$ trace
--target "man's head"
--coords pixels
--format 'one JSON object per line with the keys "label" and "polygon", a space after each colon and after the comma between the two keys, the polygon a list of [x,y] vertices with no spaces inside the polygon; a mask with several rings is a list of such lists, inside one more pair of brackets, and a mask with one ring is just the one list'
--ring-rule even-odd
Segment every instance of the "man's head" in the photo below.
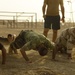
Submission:
{"label": "man's head", "polygon": [[7,37],[9,42],[11,42],[15,39],[14,38],[12,34],[8,34]]}
{"label": "man's head", "polygon": [[40,45],[39,46],[38,51],[41,56],[43,56],[47,55],[48,51],[48,49],[42,44]]}

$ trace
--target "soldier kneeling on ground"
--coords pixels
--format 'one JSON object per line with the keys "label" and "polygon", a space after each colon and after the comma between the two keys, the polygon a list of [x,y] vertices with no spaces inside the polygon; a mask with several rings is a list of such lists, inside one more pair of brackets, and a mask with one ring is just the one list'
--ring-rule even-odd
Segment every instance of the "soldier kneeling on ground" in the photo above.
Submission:
{"label": "soldier kneeling on ground", "polygon": [[[67,54],[68,58],[67,56],[68,59],[72,59],[72,50],[75,46],[75,27],[70,27],[72,28],[68,28],[62,31],[58,38],[57,38],[55,42],[55,46],[53,50],[52,57],[53,60],[55,60],[56,55],[58,51],[63,52],[63,51]],[[62,49],[63,49],[63,50],[62,51]]]}

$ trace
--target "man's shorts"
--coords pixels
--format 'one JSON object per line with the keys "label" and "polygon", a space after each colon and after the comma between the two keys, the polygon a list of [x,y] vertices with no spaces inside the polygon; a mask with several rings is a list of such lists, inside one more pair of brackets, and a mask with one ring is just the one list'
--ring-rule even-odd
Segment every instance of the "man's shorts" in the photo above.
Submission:
{"label": "man's shorts", "polygon": [[44,28],[47,28],[56,30],[60,29],[60,16],[59,15],[57,16],[46,16],[44,24]]}

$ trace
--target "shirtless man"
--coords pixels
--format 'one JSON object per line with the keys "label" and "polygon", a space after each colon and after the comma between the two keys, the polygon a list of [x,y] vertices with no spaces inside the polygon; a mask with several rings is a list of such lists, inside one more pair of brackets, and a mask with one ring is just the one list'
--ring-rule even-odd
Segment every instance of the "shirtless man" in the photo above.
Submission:
{"label": "shirtless man", "polygon": [[7,37],[0,37],[0,43],[2,43],[4,45],[8,45],[14,40],[14,36],[12,34],[8,34]]}
{"label": "shirtless man", "polygon": [[57,37],[58,30],[60,29],[60,20],[59,7],[59,5],[61,10],[60,11],[62,16],[61,17],[62,22],[64,22],[65,15],[64,12],[64,7],[63,0],[44,0],[42,8],[42,10],[44,21],[44,29],[43,33],[47,38],[47,35],[49,31],[49,29],[52,29],[53,33],[53,34],[52,40],[54,43]]}

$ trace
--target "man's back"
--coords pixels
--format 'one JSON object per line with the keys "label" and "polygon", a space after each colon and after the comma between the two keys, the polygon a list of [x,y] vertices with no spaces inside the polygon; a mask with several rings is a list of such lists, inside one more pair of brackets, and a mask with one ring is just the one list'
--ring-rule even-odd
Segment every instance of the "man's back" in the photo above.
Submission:
{"label": "man's back", "polygon": [[4,44],[5,45],[9,45],[9,43],[8,39],[4,37],[0,37],[0,43]]}
{"label": "man's back", "polygon": [[13,43],[16,47],[18,49],[22,47],[22,46],[26,44],[28,47],[33,48],[34,48],[40,44],[45,43],[45,44],[48,48],[50,46],[51,48],[52,45],[47,38],[43,35],[37,33],[31,30],[24,30],[26,31],[21,31],[19,35],[18,35]]}
{"label": "man's back", "polygon": [[35,45],[39,46],[38,45],[43,43],[45,43],[43,44],[47,47],[53,48],[53,44],[46,38],[48,37],[43,36],[45,35],[39,34],[37,33],[31,30],[32,31],[28,31],[25,35],[26,44],[28,42],[30,42],[32,46]]}
{"label": "man's back", "polygon": [[43,35],[37,33],[33,31],[29,31],[24,35],[26,36],[24,36],[27,41],[32,41],[33,40],[40,41],[44,40],[42,41],[46,40],[46,37]]}

